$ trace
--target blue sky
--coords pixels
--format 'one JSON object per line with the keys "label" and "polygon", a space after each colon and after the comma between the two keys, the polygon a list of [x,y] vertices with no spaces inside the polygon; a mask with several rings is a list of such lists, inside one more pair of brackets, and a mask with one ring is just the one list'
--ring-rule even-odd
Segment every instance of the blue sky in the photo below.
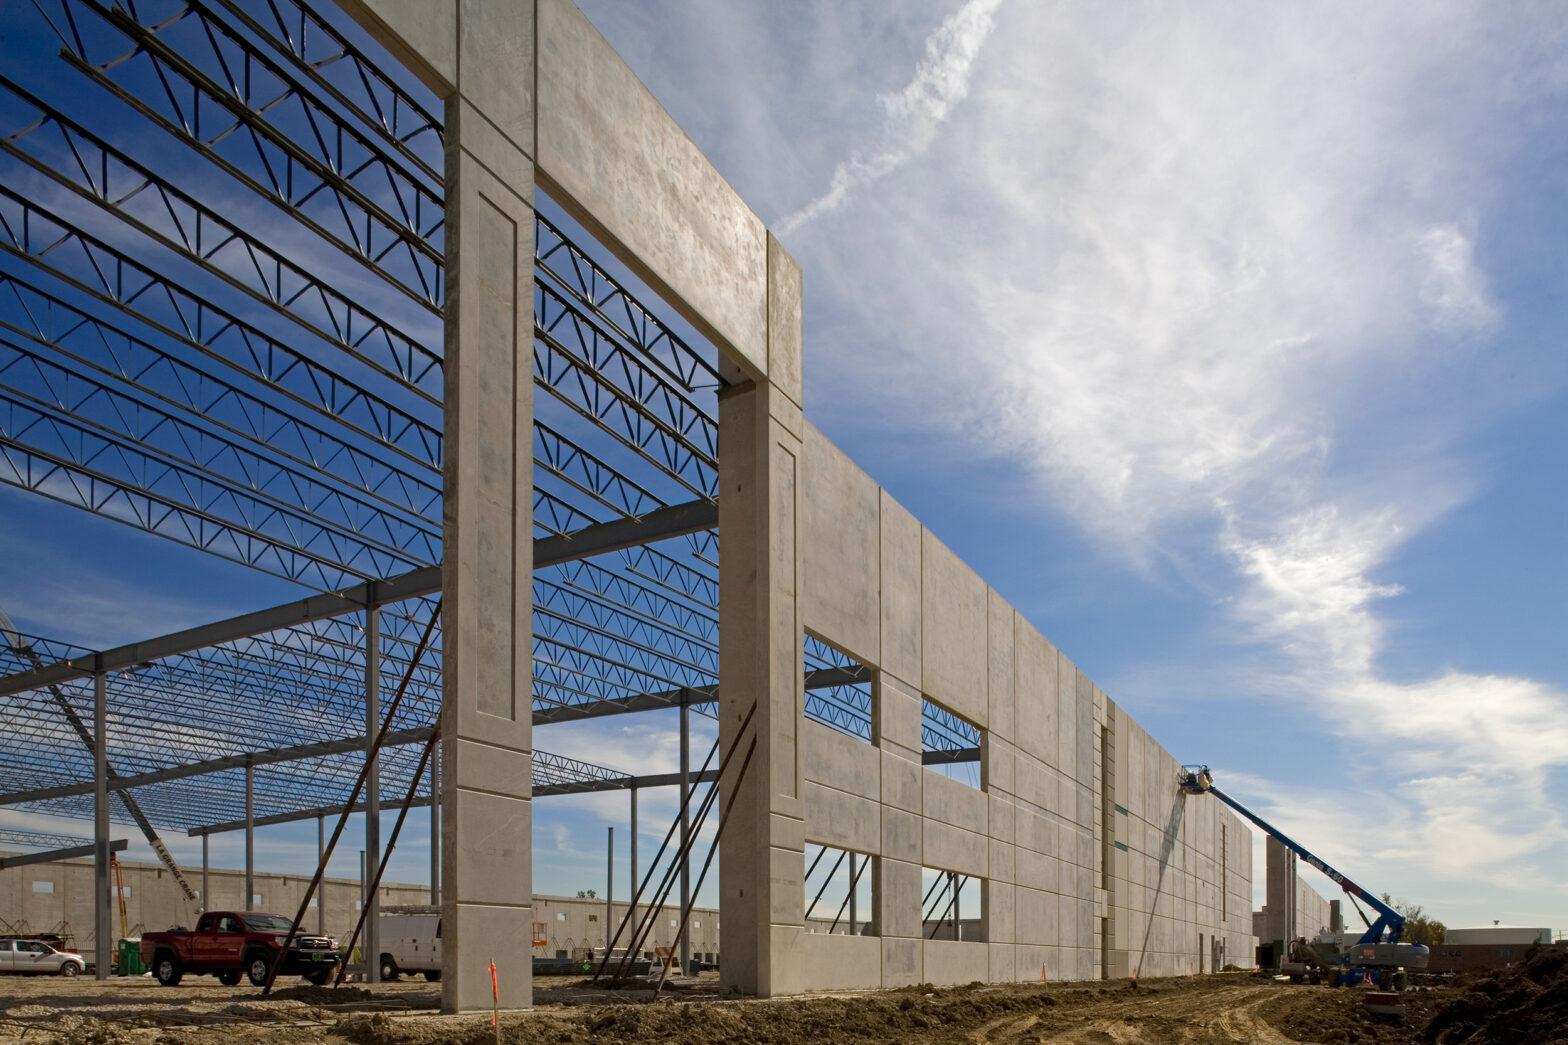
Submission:
{"label": "blue sky", "polygon": [[887,5],[588,2],[584,10],[806,270],[807,414],[1181,758],[1210,762],[1226,785],[1367,886],[1423,905],[1451,925],[1505,922],[1568,928],[1564,805],[1568,806],[1564,516],[1563,180],[1568,50],[1555,12],[1483,5],[1104,5],[978,0]]}
{"label": "blue sky", "polygon": [[[1208,762],[1229,789],[1366,886],[1421,905],[1452,926],[1503,922],[1568,929],[1568,674],[1564,657],[1568,572],[1560,546],[1568,484],[1563,327],[1568,39],[1555,11],[1481,4],[1144,7],[986,0],[869,4],[584,1],[585,12],[806,270],[806,413],[1181,759]],[[115,607],[132,600],[171,629],[296,596],[291,586],[141,535],[1,488],[0,514],[26,522],[0,535],[0,601],[26,629],[106,645],[143,636]],[[625,823],[624,794],[537,803],[535,887],[553,893],[601,883],[604,826]],[[638,716],[540,732],[538,746],[608,765],[674,769],[674,716]],[[263,831],[262,865],[295,870],[314,853],[314,828]],[[645,861],[674,810],[671,795],[643,797]],[[393,875],[418,882],[429,859],[416,826]],[[214,842],[215,860],[236,864],[238,837]]]}

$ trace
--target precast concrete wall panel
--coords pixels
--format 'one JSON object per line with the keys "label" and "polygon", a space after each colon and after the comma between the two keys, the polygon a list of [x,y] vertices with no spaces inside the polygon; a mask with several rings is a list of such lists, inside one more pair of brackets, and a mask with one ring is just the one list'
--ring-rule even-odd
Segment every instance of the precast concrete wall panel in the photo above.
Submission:
{"label": "precast concrete wall panel", "polygon": [[988,622],[989,618],[988,589],[976,574],[930,532],[922,530],[922,690],[929,699],[983,729],[989,725],[987,682],[989,661]]}
{"label": "precast concrete wall panel", "polygon": [[768,377],[768,250],[766,228],[570,0],[538,0],[538,159],[541,181],[547,191],[710,340],[727,349],[757,378]]}
{"label": "precast concrete wall panel", "polygon": [[[455,948],[517,950],[504,938],[528,912],[528,787],[512,763],[531,748],[528,672],[529,525],[531,273],[531,186],[537,182],[718,347],[728,380],[719,408],[720,620],[720,736],[740,740],[748,711],[752,769],[721,781],[721,795],[736,802],[721,862],[726,984],[769,995],[809,988],[1095,976],[1102,966],[1154,975],[1189,971],[1203,937],[1220,935],[1242,953],[1251,844],[1235,816],[1177,792],[1174,761],[957,556],[801,417],[803,273],[570,0],[347,0],[345,7],[447,101],[449,293],[447,323],[447,494],[448,700],[456,706],[444,817]],[[875,855],[876,937],[810,938],[804,919],[804,849],[806,838]],[[802,638],[808,631],[874,670],[871,744],[804,720]],[[954,869],[976,877],[986,942],[923,940],[921,867]],[[923,698],[981,728],[981,789],[969,788],[921,765]],[[442,984],[449,1008],[475,1008],[480,981],[463,975]],[[503,1005],[529,1003],[527,972],[503,996]],[[508,793],[480,796],[499,779]]]}
{"label": "precast concrete wall panel", "polygon": [[804,442],[804,509],[806,527],[815,536],[803,548],[805,573],[802,595],[802,613],[806,629],[865,664],[881,664],[880,559],[880,490],[873,481],[814,428],[808,428]]}
{"label": "precast concrete wall panel", "polygon": [[[892,676],[917,689],[923,685],[921,662],[923,644],[922,625],[922,527],[915,518],[884,491],[879,491],[880,531],[881,660],[879,664],[884,676]],[[920,747],[917,734],[912,750],[918,754]]]}

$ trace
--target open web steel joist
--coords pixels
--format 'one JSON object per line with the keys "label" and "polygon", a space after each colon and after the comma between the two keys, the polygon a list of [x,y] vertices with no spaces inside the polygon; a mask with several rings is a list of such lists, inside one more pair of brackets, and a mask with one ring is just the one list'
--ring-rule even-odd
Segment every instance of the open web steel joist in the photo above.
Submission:
{"label": "open web steel joist", "polygon": [[[115,793],[130,790],[155,824],[185,830],[242,819],[247,757],[260,819],[298,815],[340,799],[362,760],[365,603],[382,603],[381,671],[400,677],[439,584],[442,514],[444,239],[443,105],[334,7],[300,0],[40,0],[9,17],[0,76],[0,481],[292,581],[330,601],[225,637],[218,629],[108,665],[95,635],[22,636],[41,664],[86,666],[48,676],[14,649],[0,649],[0,707],[13,728],[0,743],[0,794],[8,804],[75,817],[92,816],[92,761],[48,687],[90,717],[93,666],[105,667]],[[602,252],[542,195],[534,240],[534,722],[541,724],[672,706],[708,712],[717,686],[717,394],[725,385],[716,351]],[[869,675],[825,646],[807,649],[808,716],[868,736]],[[440,704],[440,641],[413,677],[393,731],[411,737],[432,726]],[[603,785],[598,769],[535,761],[540,793]],[[388,793],[406,790],[415,756],[396,745],[382,755]],[[10,608],[27,620],[28,606],[13,593]]]}

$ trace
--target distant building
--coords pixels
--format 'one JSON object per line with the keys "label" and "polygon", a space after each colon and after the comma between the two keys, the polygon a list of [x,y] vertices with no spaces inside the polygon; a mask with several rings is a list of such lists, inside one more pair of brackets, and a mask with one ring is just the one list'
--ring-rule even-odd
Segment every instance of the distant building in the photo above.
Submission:
{"label": "distant building", "polygon": [[[1443,943],[1432,947],[1428,972],[1446,973],[1505,968],[1522,960],[1530,947],[1537,945],[1552,945],[1554,933],[1549,929],[1494,925],[1467,929],[1448,929]],[[1568,946],[1566,941],[1559,946]]]}
{"label": "distant building", "polygon": [[[213,868],[206,873],[211,904],[203,901],[200,871],[186,873],[199,898],[187,902],[172,877],[160,863],[120,861],[125,911],[124,935],[139,936],[141,931],[193,926],[202,909],[255,909],[288,916],[295,915],[311,876],[256,872],[253,902],[244,902],[244,871]],[[62,933],[84,954],[91,954],[94,942],[91,900],[93,869],[91,858],[51,862],[0,870],[0,932]],[[627,911],[624,901],[614,904],[613,921],[607,922],[604,898],[534,896],[531,953],[536,957],[579,958],[606,945],[606,923],[612,935]],[[345,942],[352,935],[361,905],[361,885],[356,879],[324,878],[302,924],[306,930],[322,930]],[[719,950],[719,917],[715,908],[693,907],[689,929],[693,958],[716,963]],[[380,888],[382,907],[423,905],[431,899],[428,884],[383,883]],[[673,943],[679,918],[678,905],[660,911],[641,950],[649,953]],[[122,935],[119,898],[112,899],[112,924],[117,937]],[[317,904],[325,902],[324,916]]]}

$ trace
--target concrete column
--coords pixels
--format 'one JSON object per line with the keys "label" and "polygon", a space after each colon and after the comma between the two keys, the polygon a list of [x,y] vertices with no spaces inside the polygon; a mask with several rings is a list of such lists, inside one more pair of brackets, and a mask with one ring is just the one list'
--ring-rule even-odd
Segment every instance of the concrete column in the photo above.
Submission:
{"label": "concrete column", "polygon": [[796,735],[803,705],[802,634],[797,585],[801,572],[799,487],[803,424],[799,404],[800,270],[780,245],[769,235],[767,309],[769,379],[731,388],[721,395],[719,441],[720,593],[720,750],[726,749],[755,701],[750,732],[757,744],[745,779],[737,784],[736,774],[752,738],[746,735],[736,749],[735,764],[721,781],[721,810],[733,793],[736,803],[723,837],[720,865],[723,946],[722,985],[765,996],[796,991],[804,984],[801,950],[804,922],[804,825]]}
{"label": "concrete column", "polygon": [[254,859],[255,853],[254,836],[255,832],[254,783],[254,766],[248,756],[245,767],[245,877],[244,884],[245,890],[241,910],[251,910],[254,903]]}
{"label": "concrete column", "polygon": [[97,980],[108,980],[112,961],[110,871],[110,832],[107,742],[107,689],[105,672],[99,671],[94,675],[94,767],[95,789],[93,907],[95,939],[94,957]]}
{"label": "concrete column", "polygon": [[1275,838],[1269,836],[1266,840],[1265,853],[1266,892],[1264,937],[1259,943],[1274,944],[1276,963],[1283,959],[1284,951],[1291,936],[1291,910],[1294,904],[1294,884],[1289,850]]}
{"label": "concrete column", "polygon": [[[680,909],[683,916],[690,910],[690,812],[691,798],[690,775],[690,712],[688,700],[683,696],[680,707],[680,790],[681,812],[680,841],[682,856],[680,875],[681,901]],[[679,955],[680,966],[683,976],[690,974],[690,952],[689,933],[683,929],[681,933]]]}
{"label": "concrete column", "polygon": [[604,921],[605,945],[607,950],[614,932],[612,923],[613,919],[614,861],[614,826],[607,828],[607,874],[605,900],[605,916]]}
{"label": "concrete column", "polygon": [[380,699],[381,613],[380,606],[367,606],[365,613],[364,679],[366,760],[369,768],[366,776],[364,826],[366,859],[362,863],[361,891],[365,917],[361,940],[365,963],[365,983],[379,983],[379,913],[378,890],[372,887],[381,854],[379,784],[379,754],[372,749],[381,725]]}
{"label": "concrete column", "polygon": [[[531,752],[533,360],[533,162],[514,142],[532,143],[531,110],[526,135],[507,138],[517,123],[481,116],[467,83],[446,105],[446,287],[442,786],[443,1010],[450,1012],[491,1007],[490,960],[495,961],[502,1009],[531,1006]],[[509,65],[489,65],[488,79],[474,87],[496,101],[531,86],[532,3],[468,0],[459,29],[464,70],[487,68],[466,58],[469,51],[504,47]]]}
{"label": "concrete column", "polygon": [[[444,99],[446,156],[444,382],[442,830],[443,1010],[451,1012],[491,1007],[490,960],[497,964],[501,1008],[531,1005],[531,708],[533,213],[536,141],[535,0],[468,0],[420,4],[405,0],[341,0],[340,6]],[[592,37],[578,37],[556,48],[557,67],[574,72],[595,55]],[[556,106],[564,126],[588,129],[596,115],[575,109],[570,95]]]}

